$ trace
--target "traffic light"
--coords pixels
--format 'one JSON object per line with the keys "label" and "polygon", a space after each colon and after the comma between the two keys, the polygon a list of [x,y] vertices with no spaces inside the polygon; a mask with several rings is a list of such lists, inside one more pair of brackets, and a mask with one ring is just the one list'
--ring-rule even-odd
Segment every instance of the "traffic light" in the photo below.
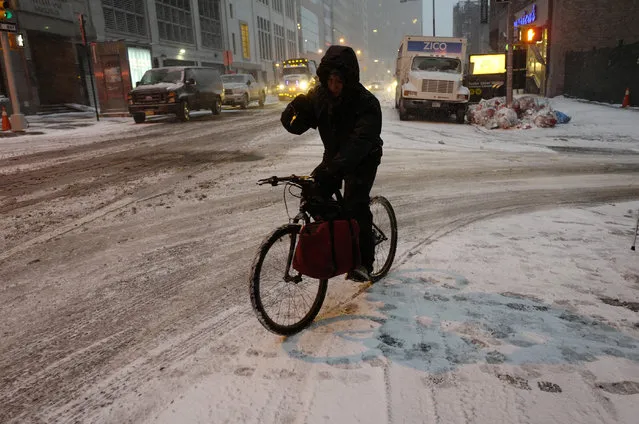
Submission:
{"label": "traffic light", "polygon": [[542,41],[542,36],[543,32],[542,28],[538,27],[529,27],[520,29],[520,39],[522,43],[527,44],[534,44],[538,42]]}
{"label": "traffic light", "polygon": [[11,9],[11,2],[6,0],[0,0],[0,20],[10,20],[14,17],[14,13]]}

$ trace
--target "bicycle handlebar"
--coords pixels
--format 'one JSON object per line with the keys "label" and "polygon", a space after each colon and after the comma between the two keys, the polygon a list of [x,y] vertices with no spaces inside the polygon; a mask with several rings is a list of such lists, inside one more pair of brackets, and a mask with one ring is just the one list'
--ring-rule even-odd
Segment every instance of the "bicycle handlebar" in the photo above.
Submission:
{"label": "bicycle handlebar", "polygon": [[314,182],[314,178],[310,176],[302,176],[290,175],[292,176],[283,177],[273,176],[269,178],[263,179],[258,180],[257,184],[260,185],[271,184],[269,185],[276,186],[280,183],[291,183],[299,185],[307,185]]}

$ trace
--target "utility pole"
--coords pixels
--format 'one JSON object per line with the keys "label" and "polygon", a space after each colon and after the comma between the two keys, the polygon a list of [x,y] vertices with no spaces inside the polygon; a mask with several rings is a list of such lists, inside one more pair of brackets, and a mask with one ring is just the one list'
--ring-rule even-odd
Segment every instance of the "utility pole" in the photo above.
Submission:
{"label": "utility pole", "polygon": [[17,93],[17,88],[14,75],[9,43],[7,35],[5,32],[0,32],[0,40],[2,47],[9,93],[12,106],[11,124],[13,131],[24,131],[26,122],[23,114],[20,113],[20,105]]}
{"label": "utility pole", "polygon": [[0,44],[3,50],[3,56],[8,86],[9,95],[12,105],[11,128],[15,131],[24,131],[26,121],[24,117],[20,112],[20,106],[11,57],[10,45],[8,39],[7,32],[17,32],[17,25],[12,22],[6,22],[13,18],[12,4],[8,1],[0,1],[0,10],[1,14],[0,19],[2,21],[0,31]]}
{"label": "utility pole", "polygon": [[79,14],[78,17],[80,28],[81,35],[82,39],[82,43],[86,51],[87,55],[87,61],[89,74],[89,78],[91,82],[92,92],[94,103],[96,119],[98,121],[100,120],[98,107],[99,107],[96,94],[95,82],[93,69],[92,64],[91,45],[87,42],[86,29],[86,20],[84,14]]}
{"label": "utility pole", "polygon": [[512,2],[508,0],[507,7],[507,75],[506,100],[507,106],[511,107],[513,100],[513,65],[514,35],[513,37],[514,29],[514,20],[512,6]]}
{"label": "utility pole", "polygon": [[433,22],[433,26],[432,24],[433,30],[433,37],[437,36],[436,35],[435,26],[435,0],[432,0],[432,4]]}

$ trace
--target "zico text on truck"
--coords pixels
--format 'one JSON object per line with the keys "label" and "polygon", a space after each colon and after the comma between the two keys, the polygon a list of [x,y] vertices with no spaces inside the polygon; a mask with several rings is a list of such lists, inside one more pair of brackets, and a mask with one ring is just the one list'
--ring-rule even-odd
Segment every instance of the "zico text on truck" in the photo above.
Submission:
{"label": "zico text on truck", "polygon": [[399,112],[400,121],[408,119],[409,115],[421,112],[441,112],[455,115],[457,122],[463,123],[466,115],[470,93],[468,88],[463,85],[463,80],[467,42],[465,38],[443,37],[413,36],[405,36],[399,48],[396,69],[397,86],[395,97],[395,105]]}

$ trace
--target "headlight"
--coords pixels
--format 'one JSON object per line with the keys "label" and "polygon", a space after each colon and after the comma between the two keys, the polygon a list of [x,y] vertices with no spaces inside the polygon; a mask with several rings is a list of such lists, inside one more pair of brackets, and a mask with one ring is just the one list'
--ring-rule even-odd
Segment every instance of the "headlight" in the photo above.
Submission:
{"label": "headlight", "polygon": [[464,94],[457,94],[457,99],[460,100],[467,100],[469,96]]}
{"label": "headlight", "polygon": [[404,96],[417,96],[418,93],[416,91],[404,90]]}
{"label": "headlight", "polygon": [[390,86],[388,87],[387,88],[387,92],[391,93],[393,89],[393,88],[394,87]]}
{"label": "headlight", "polygon": [[284,84],[279,84],[278,88],[281,90],[284,90],[285,86]]}
{"label": "headlight", "polygon": [[305,90],[308,89],[308,82],[306,81],[301,81],[299,85],[301,90]]}
{"label": "headlight", "polygon": [[169,92],[168,95],[168,103],[175,103],[176,101],[176,93],[174,92]]}
{"label": "headlight", "polygon": [[133,105],[134,104],[132,95],[130,94],[128,94],[127,99],[129,105]]}

